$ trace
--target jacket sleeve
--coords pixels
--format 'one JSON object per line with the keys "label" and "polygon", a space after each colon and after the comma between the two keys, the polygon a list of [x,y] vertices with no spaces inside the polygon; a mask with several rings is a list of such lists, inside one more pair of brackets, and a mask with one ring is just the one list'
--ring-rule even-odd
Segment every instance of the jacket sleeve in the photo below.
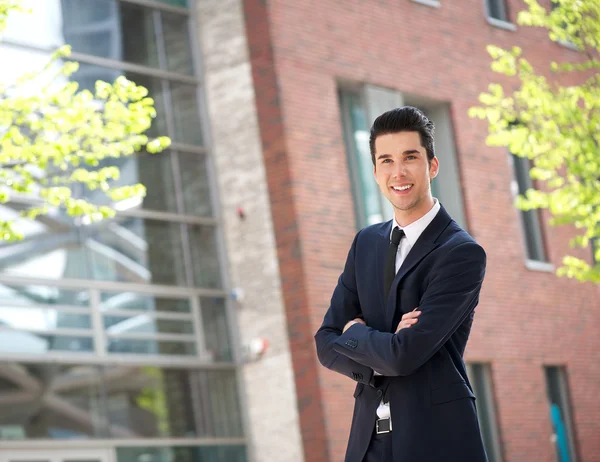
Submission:
{"label": "jacket sleeve", "polygon": [[350,249],[343,272],[340,277],[331,299],[330,305],[324,317],[324,321],[314,337],[318,357],[321,364],[331,370],[335,371],[365,384],[369,384],[373,375],[372,369],[334,350],[334,345],[342,333],[343,328],[347,322],[362,315],[356,287],[354,264],[358,234],[357,234]]}
{"label": "jacket sleeve", "polygon": [[422,313],[417,323],[409,328],[403,329],[397,334],[382,332],[360,324],[354,324],[335,340],[334,350],[387,376],[404,376],[412,374],[435,354],[452,335],[476,307],[485,272],[486,256],[482,247],[473,242],[466,242],[454,247],[432,270],[433,276],[421,300],[419,309]]}

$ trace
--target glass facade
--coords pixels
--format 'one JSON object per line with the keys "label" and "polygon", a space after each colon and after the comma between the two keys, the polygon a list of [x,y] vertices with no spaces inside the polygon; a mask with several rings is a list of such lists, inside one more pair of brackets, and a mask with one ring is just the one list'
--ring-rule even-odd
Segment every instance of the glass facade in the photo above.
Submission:
{"label": "glass facade", "polygon": [[[148,136],[168,135],[174,142],[169,150],[153,155],[143,153],[125,158],[105,160],[102,166],[118,165],[122,175],[114,186],[141,183],[147,187],[146,198],[112,203],[101,193],[73,186],[73,194],[98,204],[114,206],[118,212],[116,219],[91,224],[56,210],[34,221],[21,220],[17,213],[30,205],[33,197],[20,196],[0,206],[0,217],[17,221],[26,238],[20,242],[0,242],[0,439],[23,440],[25,449],[43,448],[43,440],[102,439],[116,461],[177,462],[245,462],[246,452],[227,297],[224,288],[219,236],[210,181],[210,157],[203,126],[201,76],[197,75],[193,52],[194,29],[190,0],[49,0],[40,31],[9,31],[1,48],[20,53],[18,74],[27,72],[55,47],[69,43],[81,68],[70,77],[83,89],[93,90],[96,80],[112,81],[121,75],[148,89],[158,111]],[[12,79],[10,72],[1,71],[0,80]]]}

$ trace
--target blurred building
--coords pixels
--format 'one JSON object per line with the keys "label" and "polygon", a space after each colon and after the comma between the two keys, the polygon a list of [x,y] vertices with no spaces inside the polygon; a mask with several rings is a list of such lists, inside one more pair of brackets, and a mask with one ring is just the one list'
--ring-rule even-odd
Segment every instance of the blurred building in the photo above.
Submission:
{"label": "blurred building", "polygon": [[[392,212],[376,189],[368,146],[368,128],[376,115],[406,103],[422,108],[436,123],[436,150],[442,169],[432,188],[444,206],[488,251],[488,271],[466,356],[490,461],[600,461],[600,352],[600,289],[556,277],[553,272],[568,249],[569,230],[548,227],[546,213],[516,211],[513,196],[531,186],[526,163],[501,149],[485,147],[486,125],[466,116],[489,81],[503,81],[490,71],[485,45],[521,46],[534,65],[543,68],[551,60],[578,60],[578,52],[550,41],[543,31],[515,27],[520,2],[496,0],[465,2],[426,0],[371,1],[133,0],[29,0],[34,14],[13,16],[0,48],[2,84],[43,65],[54,48],[69,42],[81,67],[73,77],[83,88],[124,75],[149,89],[159,112],[150,134],[168,134],[174,143],[166,153],[117,160],[124,184],[142,181],[149,189],[143,203],[120,203],[117,219],[94,226],[54,212],[34,222],[19,222],[27,237],[21,242],[0,244],[0,462],[73,460],[128,462],[337,462],[343,460],[352,412],[354,383],[319,366],[313,340],[357,229],[390,218]],[[15,217],[32,199],[19,196],[0,208],[3,218]],[[244,352],[259,339],[268,339],[269,349],[259,360],[247,361]],[[76,193],[100,202],[99,195],[83,190]]]}

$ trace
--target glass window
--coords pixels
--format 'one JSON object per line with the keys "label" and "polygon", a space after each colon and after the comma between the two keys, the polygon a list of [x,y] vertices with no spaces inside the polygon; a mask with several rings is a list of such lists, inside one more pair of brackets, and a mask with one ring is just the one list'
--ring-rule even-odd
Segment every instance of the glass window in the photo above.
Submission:
{"label": "glass window", "polygon": [[352,189],[356,211],[357,227],[360,229],[366,226],[383,221],[386,216],[382,197],[377,184],[373,177],[373,165],[369,145],[369,128],[366,112],[358,93],[342,90],[340,96],[343,126],[346,148],[348,155],[349,168],[352,182]]}
{"label": "glass window", "polygon": [[13,427],[12,437],[19,439],[76,439],[107,436],[106,430],[97,414],[101,406],[101,370],[94,366],[4,363],[1,368],[3,379],[11,385],[10,391],[20,398],[14,401],[4,400],[0,401],[0,425]]}
{"label": "glass window", "polygon": [[86,260],[86,256],[79,233],[78,227],[74,225],[74,220],[61,211],[54,211],[34,221],[18,219],[17,212],[25,207],[11,202],[0,206],[0,216],[5,220],[15,220],[25,236],[25,240],[12,242],[0,241],[0,273],[28,277],[38,277],[53,280],[64,278],[86,278],[90,277]]}
{"label": "glass window", "polygon": [[11,354],[11,353],[42,354],[51,351],[58,351],[78,353],[79,352],[93,352],[94,348],[94,344],[90,333],[90,337],[78,336],[58,335],[12,330],[8,330],[0,329],[0,353]]}
{"label": "glass window", "polygon": [[212,216],[211,196],[208,177],[207,162],[206,156],[192,153],[188,153],[178,152],[179,166],[184,207],[184,213],[191,215],[202,216]]}
{"label": "glass window", "polygon": [[86,290],[74,290],[62,289],[57,287],[28,285],[24,286],[19,286],[0,284],[0,306],[6,305],[15,306],[35,306],[40,304],[47,305],[67,305],[75,307],[87,307],[89,303],[89,292]]}
{"label": "glass window", "polygon": [[107,313],[111,310],[130,310],[150,312],[164,312],[187,313],[191,312],[189,299],[180,299],[149,296],[131,292],[102,292],[101,297],[100,310]]}
{"label": "glass window", "polygon": [[198,421],[201,430],[200,435],[210,437],[243,437],[242,420],[237,392],[237,383],[234,371],[199,371],[197,375],[198,384],[200,392]]}
{"label": "glass window", "polygon": [[[521,219],[525,237],[527,258],[534,261],[547,262],[539,210],[535,209],[527,211],[520,211]],[[512,156],[518,193],[520,195],[524,195],[527,190],[533,188],[533,182],[529,173],[531,166],[530,160],[526,158],[516,156]]]}
{"label": "glass window", "polygon": [[153,317],[148,314],[135,314],[131,316],[104,315],[104,327],[108,333],[164,333],[187,334],[193,334],[194,330],[191,322],[191,318],[188,320],[179,320],[161,319]]}
{"label": "glass window", "polygon": [[197,354],[196,344],[191,342],[175,341],[165,341],[150,339],[142,339],[128,338],[110,337],[106,339],[107,351],[111,353],[136,354],[141,355],[156,355],[179,356],[192,356]]}
{"label": "glass window", "polygon": [[82,228],[83,241],[93,278],[99,280],[176,285],[186,285],[182,240],[181,225],[174,223],[130,217],[119,216],[115,219],[95,224]]}
{"label": "glass window", "polygon": [[188,226],[194,276],[196,286],[206,288],[221,288],[221,281],[220,266],[218,258],[218,251],[216,231],[215,227],[211,226]]}
{"label": "glass window", "polygon": [[214,298],[204,297],[200,301],[206,347],[211,356],[214,361],[232,361],[233,359],[227,319],[226,304],[225,299],[213,297]]}
{"label": "glass window", "polygon": [[197,94],[197,86],[175,82],[170,82],[170,86],[175,133],[173,135],[174,141],[195,145],[200,145],[203,143],[202,134],[202,129],[199,117]]}
{"label": "glass window", "polygon": [[[13,275],[54,279],[67,278],[143,283],[151,283],[173,285],[187,285],[184,265],[182,232],[180,224],[161,221],[119,216],[114,219],[88,225],[74,225],[72,218],[51,214],[33,222],[23,222],[23,229],[27,237],[24,241],[10,242],[0,242],[0,272]],[[199,263],[198,268],[208,268],[210,264],[218,266],[218,262],[210,262],[211,254],[208,248],[205,262]],[[35,228],[35,239],[30,239],[27,232]],[[8,206],[0,206],[0,215]],[[215,280],[206,275],[210,282]]]}
{"label": "glass window", "polygon": [[141,153],[126,157],[104,159],[94,170],[111,166],[119,167],[120,173],[119,180],[109,182],[113,188],[140,183],[146,186],[146,195],[143,199],[131,198],[115,204],[105,193],[99,190],[91,190],[81,187],[81,195],[87,200],[97,205],[108,205],[115,206],[117,210],[122,211],[140,208],[168,212],[177,213],[177,206],[173,172],[171,166],[171,154],[168,150],[155,154]]}
{"label": "glass window", "polygon": [[180,14],[174,14],[166,12],[161,12],[162,30],[163,37],[165,44],[165,50],[167,65],[167,69],[172,72],[187,74],[193,74],[193,66],[192,55],[190,47],[188,24],[188,17]]}
{"label": "glass window", "polygon": [[[0,426],[11,427],[11,437],[21,439],[150,438],[243,437],[237,392],[235,371],[201,371],[193,369],[160,368],[152,366],[102,366],[80,365],[4,363],[0,369],[0,392],[5,396],[15,395],[16,400],[0,399]],[[126,458],[121,453],[119,460],[139,460]],[[228,462],[239,459],[227,458],[222,460]],[[128,457],[141,453],[129,452]],[[168,448],[156,448],[158,452]]]}
{"label": "glass window", "polygon": [[491,368],[489,364],[479,363],[470,363],[467,365],[468,375],[477,399],[477,410],[482,436],[488,457],[490,462],[501,462],[501,456],[499,432],[496,417],[495,405],[491,375]]}
{"label": "glass window", "polygon": [[157,17],[154,10],[144,6],[113,0],[62,0],[63,31],[65,42],[70,44],[75,52],[157,68],[165,67],[165,70],[189,75],[193,74],[193,69],[188,26],[188,15],[177,14],[168,12],[160,12],[160,17],[166,62],[161,66],[159,55],[160,44],[157,39],[162,35],[158,32]]}
{"label": "glass window", "polygon": [[508,22],[508,14],[507,9],[506,0],[486,0],[487,12],[489,17],[503,21]]}
{"label": "glass window", "polygon": [[160,79],[137,73],[131,72],[125,72],[120,70],[107,68],[90,64],[80,63],[78,71],[71,75],[71,80],[77,82],[80,90],[86,89],[94,93],[96,81],[101,80],[112,84],[119,76],[123,75],[137,85],[145,87],[148,91],[148,96],[153,98],[156,112],[156,116],[147,132],[149,137],[164,136],[168,135],[167,131],[166,112],[163,93],[163,87]]}
{"label": "glass window", "polygon": [[188,0],[156,0],[156,1],[174,6],[183,7],[188,7]]}
{"label": "glass window", "polygon": [[246,462],[247,459],[245,446],[204,446],[150,447],[118,447],[116,450],[117,458],[117,462],[143,461],[146,462],[186,462],[190,461],[223,462]]}
{"label": "glass window", "polygon": [[552,440],[555,446],[557,460],[561,462],[573,462],[577,460],[575,444],[573,423],[571,415],[571,410],[570,401],[566,371],[563,366],[546,366],[545,372],[547,396],[549,401],[550,410],[550,418],[553,430],[553,436]]}
{"label": "glass window", "polygon": [[91,329],[90,315],[80,314],[66,313],[61,311],[49,309],[39,309],[29,308],[0,306],[0,326],[10,327],[12,329],[20,329],[36,331],[51,331],[57,329]]}

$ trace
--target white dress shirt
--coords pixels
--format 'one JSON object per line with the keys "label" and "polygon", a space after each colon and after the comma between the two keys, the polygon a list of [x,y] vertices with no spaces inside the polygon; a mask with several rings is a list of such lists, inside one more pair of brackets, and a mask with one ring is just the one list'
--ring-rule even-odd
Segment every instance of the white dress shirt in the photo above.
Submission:
{"label": "white dress shirt", "polygon": [[[429,212],[414,222],[403,228],[397,222],[394,217],[390,231],[390,241],[393,228],[398,227],[405,232],[405,236],[400,241],[396,255],[395,268],[396,274],[408,254],[422,233],[433,220],[440,209],[440,205],[438,200],[434,197],[434,205]],[[391,417],[390,411],[389,402],[384,404],[382,400],[377,410],[377,414],[380,419]],[[374,375],[382,375],[375,371],[374,371]]]}

